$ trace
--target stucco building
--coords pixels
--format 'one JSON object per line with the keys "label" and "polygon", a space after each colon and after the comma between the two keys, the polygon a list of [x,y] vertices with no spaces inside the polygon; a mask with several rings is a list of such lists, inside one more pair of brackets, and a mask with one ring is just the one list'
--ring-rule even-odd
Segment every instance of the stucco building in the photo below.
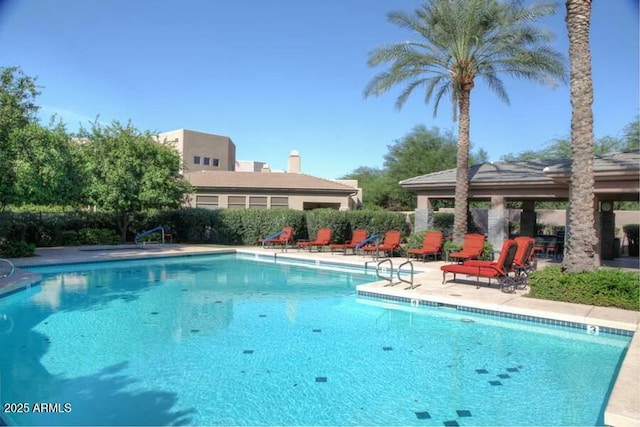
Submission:
{"label": "stucco building", "polygon": [[196,189],[189,199],[189,206],[213,209],[223,208],[236,209],[263,209],[286,208],[301,210],[308,210],[318,208],[331,208],[341,210],[353,209],[361,206],[362,192],[358,187],[357,180],[330,180],[301,173],[301,157],[297,151],[292,151],[287,160],[288,167],[286,171],[272,171],[267,163],[255,161],[236,161],[236,146],[229,137],[182,129],[158,134],[159,141],[173,142],[180,153],[183,164],[183,174]]}
{"label": "stucco building", "polygon": [[184,129],[180,129],[158,134],[158,140],[173,143],[181,155],[183,171],[188,172],[203,170],[231,171],[235,170],[236,153],[236,149],[235,145],[229,137]]}

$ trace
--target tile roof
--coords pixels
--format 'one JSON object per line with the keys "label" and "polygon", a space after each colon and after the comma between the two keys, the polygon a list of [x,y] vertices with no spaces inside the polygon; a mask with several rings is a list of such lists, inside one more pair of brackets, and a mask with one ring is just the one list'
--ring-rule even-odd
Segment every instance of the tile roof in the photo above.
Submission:
{"label": "tile roof", "polygon": [[[474,183],[502,181],[521,182],[531,182],[550,181],[552,180],[543,173],[544,168],[554,165],[558,161],[535,161],[537,162],[491,163],[484,163],[479,165],[475,165],[469,168],[469,180]],[[455,185],[456,181],[456,168],[443,171],[437,172],[407,179],[399,183],[404,186],[411,186],[429,184],[450,184]]]}
{"label": "tile roof", "polygon": [[[471,183],[477,184],[501,182],[509,182],[526,184],[552,182],[553,178],[559,175],[566,175],[570,174],[572,164],[571,159],[555,159],[551,160],[528,161],[522,162],[499,162],[476,165],[469,168],[469,179]],[[614,172],[636,171],[640,169],[640,150],[612,153],[594,158],[594,171],[596,175]],[[429,185],[456,185],[456,169],[447,170],[410,178],[400,182],[402,186],[411,187]]]}
{"label": "tile roof", "polygon": [[198,172],[185,173],[185,176],[193,186],[200,188],[231,189],[235,190],[242,189],[251,189],[272,190],[270,189],[301,191],[320,191],[350,194],[356,192],[356,188],[334,181],[305,174],[269,172],[245,172],[223,171],[196,171]]}
{"label": "tile roof", "polygon": [[[613,171],[636,170],[640,170],[640,150],[631,150],[629,151],[617,152],[594,157],[594,170],[595,174]],[[552,173],[570,173],[572,164],[571,159],[564,159],[561,161],[557,161],[555,165],[550,166],[545,172]]]}

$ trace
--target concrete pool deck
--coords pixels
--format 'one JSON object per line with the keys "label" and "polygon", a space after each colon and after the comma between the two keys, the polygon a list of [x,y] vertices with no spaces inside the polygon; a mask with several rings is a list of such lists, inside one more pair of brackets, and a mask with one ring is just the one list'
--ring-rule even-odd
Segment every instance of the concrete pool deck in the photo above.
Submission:
{"label": "concrete pool deck", "polygon": [[[512,293],[503,293],[495,283],[489,287],[485,278],[481,280],[482,286],[477,287],[474,277],[468,280],[461,274],[455,283],[451,281],[453,275],[448,275],[446,284],[442,284],[441,261],[429,261],[425,262],[413,260],[415,270],[414,289],[406,289],[410,285],[397,281],[397,275],[391,287],[384,280],[358,286],[357,291],[389,298],[400,298],[412,301],[422,301],[451,306],[459,306],[537,318],[550,319],[561,322],[572,322],[635,332],[605,411],[605,424],[615,426],[640,426],[640,336],[638,332],[640,325],[640,312],[620,309],[541,300],[525,297],[527,290],[517,290]],[[35,283],[39,280],[38,276],[20,269],[21,266],[33,266],[122,260],[136,258],[147,258],[232,252],[267,255],[282,258],[338,263],[362,266],[368,261],[371,268],[375,268],[376,264],[371,258],[358,255],[344,255],[340,253],[299,251],[295,249],[264,249],[260,247],[236,247],[209,245],[187,245],[169,244],[163,245],[136,246],[132,245],[84,247],[38,248],[36,257],[12,259],[17,271],[8,278],[0,279],[0,296]],[[617,260],[616,266],[638,271],[637,258],[625,262]],[[404,262],[406,258],[394,257],[393,262],[394,269]],[[556,261],[543,259],[539,263],[539,268]]]}

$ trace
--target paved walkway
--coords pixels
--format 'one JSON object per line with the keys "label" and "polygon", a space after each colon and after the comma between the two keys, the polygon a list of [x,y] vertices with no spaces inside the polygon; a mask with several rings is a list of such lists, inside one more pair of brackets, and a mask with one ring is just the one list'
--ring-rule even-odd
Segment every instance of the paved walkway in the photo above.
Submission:
{"label": "paved walkway", "polygon": [[[508,293],[501,292],[497,284],[489,285],[485,278],[478,287],[474,277],[469,280],[459,274],[457,282],[450,281],[452,275],[447,276],[448,281],[443,284],[440,268],[444,261],[429,261],[425,262],[413,260],[413,265],[416,271],[414,278],[414,288],[410,290],[408,284],[399,282],[396,277],[392,285],[387,281],[380,281],[357,287],[359,291],[455,306],[462,306],[527,316],[620,329],[635,332],[605,412],[605,423],[614,426],[640,426],[640,337],[638,333],[640,322],[640,312],[610,308],[541,300],[526,297],[526,289]],[[150,245],[145,247],[132,245],[112,247],[46,248],[37,249],[37,257],[12,260],[18,269],[9,279],[0,279],[0,295],[38,281],[38,276],[20,270],[19,266],[45,265],[191,254],[201,254],[231,251],[237,251],[300,259],[308,259],[362,266],[367,262],[373,269],[377,263],[370,257],[365,258],[359,255],[344,255],[340,253],[320,252],[292,249],[264,249],[260,247],[228,247],[209,245]],[[638,259],[618,259],[613,262],[616,267],[638,271]],[[539,260],[539,268],[558,261],[552,260]],[[396,269],[406,258],[393,258],[393,264]]]}

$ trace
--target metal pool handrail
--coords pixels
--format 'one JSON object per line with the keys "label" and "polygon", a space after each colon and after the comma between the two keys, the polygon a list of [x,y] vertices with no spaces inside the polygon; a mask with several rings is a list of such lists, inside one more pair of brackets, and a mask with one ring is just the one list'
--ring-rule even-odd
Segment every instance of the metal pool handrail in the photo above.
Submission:
{"label": "metal pool handrail", "polygon": [[[373,260],[365,262],[365,272],[369,265],[367,264],[377,262],[376,268],[375,272],[378,278],[390,282],[384,286],[393,286],[393,263],[391,259],[387,258],[381,260]],[[385,272],[387,271],[386,267],[381,267],[382,264],[387,262],[390,264],[389,271],[389,276],[384,276],[379,272]]]}
{"label": "metal pool handrail", "polygon": [[9,266],[9,272],[4,274],[0,275],[0,279],[6,278],[11,276],[14,272],[15,271],[15,267],[13,263],[10,261],[9,260],[0,258],[0,262],[3,262],[8,264]]}
{"label": "metal pool handrail", "polygon": [[264,247],[268,242],[277,238],[284,233],[284,231],[280,231],[276,233],[275,233],[264,238],[262,242],[262,247]]}
{"label": "metal pool handrail", "polygon": [[165,242],[165,229],[161,225],[150,230],[145,231],[136,235],[134,239],[134,242],[137,246],[139,239],[145,236],[155,232],[160,231],[162,235],[161,239],[163,246]]}
{"label": "metal pool handrail", "polygon": [[[397,276],[400,281],[406,283],[410,285],[409,287],[405,288],[405,290],[412,289],[421,285],[414,285],[413,281],[414,271],[414,267],[412,261],[408,260],[398,266],[397,272]],[[401,271],[403,266],[407,265],[407,264],[411,267],[410,274],[411,274],[410,279],[411,280],[403,279],[401,276]]]}

